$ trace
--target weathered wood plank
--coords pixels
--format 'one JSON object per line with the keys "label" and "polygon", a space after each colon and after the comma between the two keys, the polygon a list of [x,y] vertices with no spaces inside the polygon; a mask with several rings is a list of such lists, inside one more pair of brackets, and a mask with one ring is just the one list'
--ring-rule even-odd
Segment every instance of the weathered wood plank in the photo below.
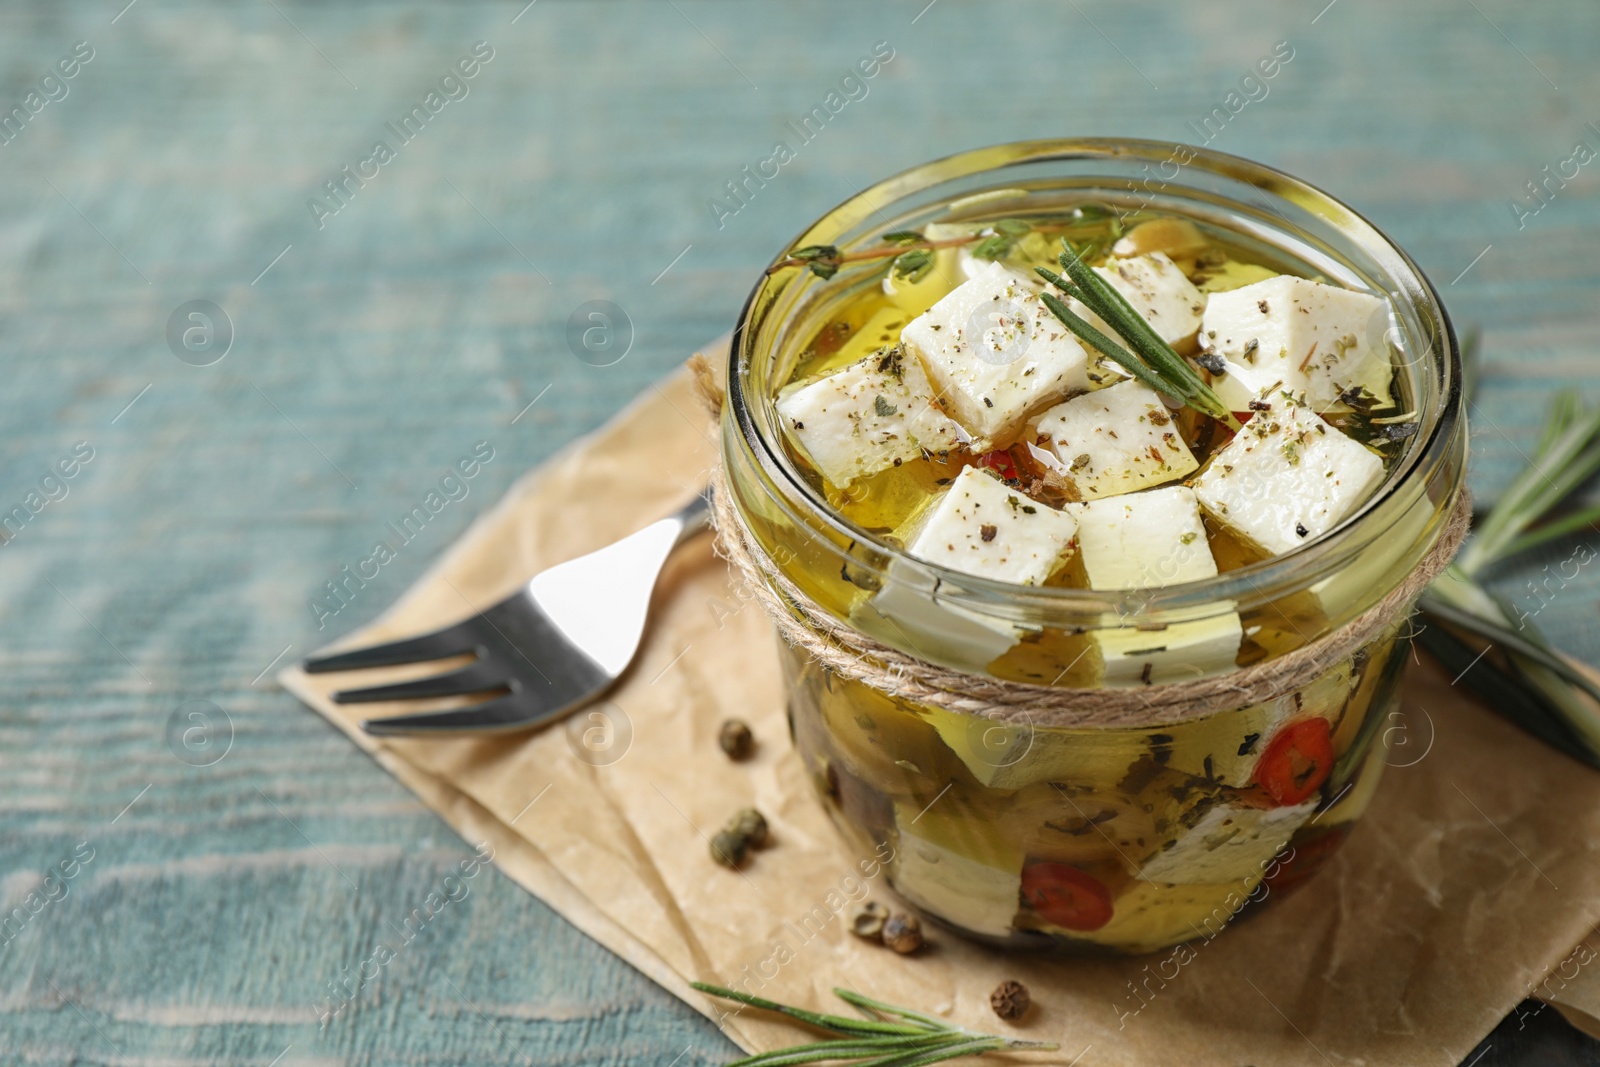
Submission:
{"label": "weathered wood plank", "polygon": [[[15,6],[0,13],[0,101],[7,109],[81,39],[95,56],[10,144],[0,145],[0,335],[10,379],[0,395],[0,511],[18,503],[81,440],[94,458],[1,552],[0,902],[11,908],[82,841],[95,858],[0,951],[0,1050],[24,1063],[572,1063],[715,1063],[730,1050],[712,1028],[492,872],[481,875],[324,1029],[311,1006],[468,853],[433,815],[261,676],[279,654],[297,656],[381,609],[518,473],[609,414],[733,318],[755,271],[805,221],[884,173],[982,142],[1077,132],[1184,138],[1263,53],[1288,39],[1296,58],[1212,143],[1304,174],[1355,204],[1408,247],[1444,290],[1458,321],[1481,323],[1489,342],[1471,479],[1486,500],[1511,481],[1553,387],[1591,382],[1600,197],[1587,169],[1519,230],[1508,201],[1581,137],[1600,148],[1594,5],[1324,2],[1177,8],[1140,4],[896,0],[889,4],[567,3],[376,6],[116,2]],[[480,439],[496,458],[323,630],[307,603]],[[896,58],[770,185],[720,227],[706,204],[881,39]],[[495,49],[463,99],[450,103],[320,227],[306,205],[480,39]],[[613,367],[590,367],[567,350],[566,317],[589,299],[616,300],[633,320],[633,350]],[[173,309],[196,298],[224,306],[237,335],[225,359],[201,368],[175,359],[163,335]],[[168,750],[167,721],[187,700],[211,701],[231,719],[233,747],[213,766],[189,767]],[[1595,579],[1586,572],[1539,616],[1565,648],[1600,662]],[[1532,1044],[1497,1039],[1481,1064],[1586,1054],[1556,1031]],[[1502,578],[1515,597],[1544,558]]]}

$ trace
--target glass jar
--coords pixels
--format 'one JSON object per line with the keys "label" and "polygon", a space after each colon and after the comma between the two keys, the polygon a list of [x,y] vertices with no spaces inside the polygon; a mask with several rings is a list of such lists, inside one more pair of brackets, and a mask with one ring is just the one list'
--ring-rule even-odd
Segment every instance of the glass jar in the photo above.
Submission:
{"label": "glass jar", "polygon": [[[890,178],[836,207],[801,234],[792,247],[833,244],[845,252],[875,244],[884,233],[973,220],[1096,212],[1175,214],[1263,260],[1388,298],[1384,319],[1372,325],[1395,356],[1397,395],[1419,421],[1376,493],[1342,524],[1287,554],[1245,564],[1202,581],[1125,592],[1006,584],[915,560],[890,538],[850,525],[800,473],[781,445],[773,398],[821,327],[874,278],[846,270],[828,278],[778,262],[758,281],[735,330],[722,423],[722,458],[733,505],[765,560],[830,617],[897,651],[975,676],[1069,688],[1107,685],[1102,676],[1074,667],[1094,643],[1237,616],[1246,636],[1239,664],[1279,657],[1345,625],[1400,587],[1438,540],[1462,487],[1466,450],[1457,341],[1435,291],[1413,262],[1370,223],[1320,190],[1256,163],[1172,143],[1107,139],[1039,141],[989,147],[930,163]],[[1372,797],[1382,766],[1378,737],[1396,701],[1406,651],[1404,616],[1317,677],[1275,700],[1131,727],[1002,722],[912,701],[824,668],[803,651],[781,641],[792,736],[818,790],[852,846],[882,858],[894,889],[924,912],[964,934],[1004,946],[1139,953],[1213,935],[1244,910],[1269,903],[1313,873],[1341,843]],[[1310,784],[1294,778],[1308,752],[1327,764]],[[973,634],[1022,635],[1004,655]],[[891,586],[904,610],[875,610]]]}

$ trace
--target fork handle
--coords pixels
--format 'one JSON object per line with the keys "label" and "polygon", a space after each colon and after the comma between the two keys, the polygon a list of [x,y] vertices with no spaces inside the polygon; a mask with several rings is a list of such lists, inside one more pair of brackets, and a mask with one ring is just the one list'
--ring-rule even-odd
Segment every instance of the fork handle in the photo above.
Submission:
{"label": "fork handle", "polygon": [[674,541],[674,547],[680,545],[692,537],[709,528],[711,514],[708,487],[699,493],[669,519],[680,523],[680,528]]}

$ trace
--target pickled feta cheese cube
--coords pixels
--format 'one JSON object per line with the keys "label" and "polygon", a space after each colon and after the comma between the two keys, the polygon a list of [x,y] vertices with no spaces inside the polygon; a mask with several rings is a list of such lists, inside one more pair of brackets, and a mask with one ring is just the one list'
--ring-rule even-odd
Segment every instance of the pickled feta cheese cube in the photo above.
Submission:
{"label": "pickled feta cheese cube", "polygon": [[1009,934],[1019,903],[1024,854],[984,829],[984,816],[959,806],[953,797],[945,797],[923,807],[897,802],[895,814],[899,839],[891,873],[894,889],[914,904],[974,932],[996,936]]}
{"label": "pickled feta cheese cube", "polygon": [[840,488],[854,480],[929,452],[947,451],[963,442],[963,431],[938,407],[932,388],[918,360],[896,346],[871,355],[818,380],[786,387],[775,404],[784,426],[827,480]]}
{"label": "pickled feta cheese cube", "polygon": [[970,670],[982,670],[1017,644],[1026,631],[1014,625],[967,609],[938,594],[939,583],[930,577],[911,573],[903,561],[891,561],[880,589],[851,612],[851,622],[864,632],[890,644],[907,643],[922,657]]}
{"label": "pickled feta cheese cube", "polygon": [[1157,587],[1214,577],[1217,573],[1193,489],[1179,485],[1086,502],[1072,507],[1078,522],[1079,549],[1091,589],[1131,589]]}
{"label": "pickled feta cheese cube", "polygon": [[1042,583],[1071,551],[1078,524],[1072,515],[1035,501],[977,467],[964,468],[943,496],[934,504],[908,549],[911,556],[968,574],[1025,585]]}
{"label": "pickled feta cheese cube", "polygon": [[1227,446],[1218,452],[1194,484],[1200,505],[1217,520],[1270,555],[1287,552],[1331,529],[1359,507],[1383,478],[1383,464],[1379,457],[1323,420],[1298,397],[1279,390],[1257,400],[1260,408]]}
{"label": "pickled feta cheese cube", "polygon": [[1247,892],[1260,882],[1268,866],[1315,811],[1319,801],[1310,800],[1296,806],[1262,809],[1219,803],[1209,809],[1196,824],[1144,862],[1138,876],[1151,882],[1176,885],[1235,884]]}
{"label": "pickled feta cheese cube", "polygon": [[1389,311],[1385,301],[1369,294],[1286,275],[1280,275],[1226,292],[1214,292],[1207,297],[1199,338],[1202,349],[1222,356],[1224,372],[1213,376],[1213,389],[1234,411],[1246,411],[1249,400],[1276,386],[1305,393],[1311,406],[1321,412],[1341,407],[1341,393],[1360,388],[1383,404],[1391,402],[1392,364],[1388,349]]}
{"label": "pickled feta cheese cube", "polygon": [[1085,500],[1127,493],[1184,477],[1199,465],[1173,424],[1171,414],[1156,391],[1140,382],[1130,379],[1069,400],[1045,411],[1035,422],[1033,455],[1060,476],[1071,481]]}
{"label": "pickled feta cheese cube", "polygon": [[[1206,298],[1165,253],[1158,253],[1113,259],[1108,266],[1092,268],[1139,313],[1158,335],[1170,345],[1178,345],[1195,336],[1201,325]],[[1120,340],[1117,334],[1098,316],[1079,301],[1068,300],[1068,307],[1113,340]]]}
{"label": "pickled feta cheese cube", "polygon": [[[963,762],[977,780],[987,786],[1010,791],[1037,783],[1097,781],[1117,781],[1126,774],[1127,755],[1114,746],[1085,744],[1080,733],[1036,727],[1030,722],[1005,723],[970,714],[934,710],[923,713],[926,720],[934,726],[945,745]],[[1052,789],[1045,796],[1047,801],[1065,809],[1064,814],[1071,814],[1070,803]]]}
{"label": "pickled feta cheese cube", "polygon": [[917,355],[951,415],[975,440],[975,448],[986,449],[1010,442],[1030,414],[1088,386],[1085,351],[1074,336],[1041,304],[1036,287],[1026,278],[997,263],[988,263],[902,330],[902,342]]}
{"label": "pickled feta cheese cube", "polygon": [[1235,612],[1229,611],[1209,618],[1166,624],[1162,629],[1140,629],[1133,618],[1123,629],[1092,631],[1092,646],[1098,656],[1098,667],[1103,685],[1110,687],[1156,685],[1189,680],[1234,669],[1242,636],[1241,622]]}
{"label": "pickled feta cheese cube", "polygon": [[[1214,577],[1217,573],[1193,490],[1184,486],[1168,487],[1097,500],[1071,507],[1079,522],[1078,544],[1090,588],[1106,590],[1151,588]],[[1123,628],[1091,631],[1091,640],[1100,660],[1101,677],[1110,685],[1154,684],[1197,677],[1234,668],[1243,633],[1237,613],[1229,612],[1214,617],[1165,624],[1160,629],[1142,628],[1133,616]]]}

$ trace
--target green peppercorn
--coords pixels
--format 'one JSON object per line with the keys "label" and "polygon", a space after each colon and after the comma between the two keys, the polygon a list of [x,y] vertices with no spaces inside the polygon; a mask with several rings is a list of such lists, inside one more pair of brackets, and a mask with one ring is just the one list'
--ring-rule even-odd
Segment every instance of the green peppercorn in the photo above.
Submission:
{"label": "green peppercorn", "polygon": [[767,822],[760,812],[752,807],[747,807],[740,810],[729,824],[727,829],[742,836],[750,847],[760,848],[767,842],[769,831]]}
{"label": "green peppercorn", "polygon": [[718,863],[731,868],[738,868],[745,860],[748,849],[748,843],[746,837],[731,829],[723,829],[713,836],[710,847],[712,858]]}
{"label": "green peppercorn", "polygon": [[923,945],[923,937],[920,922],[917,917],[906,914],[894,914],[884,923],[881,936],[884,944],[899,954],[908,954],[916,952]]}
{"label": "green peppercorn", "polygon": [[737,719],[728,719],[721,726],[718,739],[720,747],[731,760],[742,761],[751,755],[754,745],[753,733],[747,723]]}
{"label": "green peppercorn", "polygon": [[889,916],[888,909],[881,903],[874,901],[865,901],[851,913],[850,924],[851,931],[858,936],[868,940],[880,941],[884,926]]}

